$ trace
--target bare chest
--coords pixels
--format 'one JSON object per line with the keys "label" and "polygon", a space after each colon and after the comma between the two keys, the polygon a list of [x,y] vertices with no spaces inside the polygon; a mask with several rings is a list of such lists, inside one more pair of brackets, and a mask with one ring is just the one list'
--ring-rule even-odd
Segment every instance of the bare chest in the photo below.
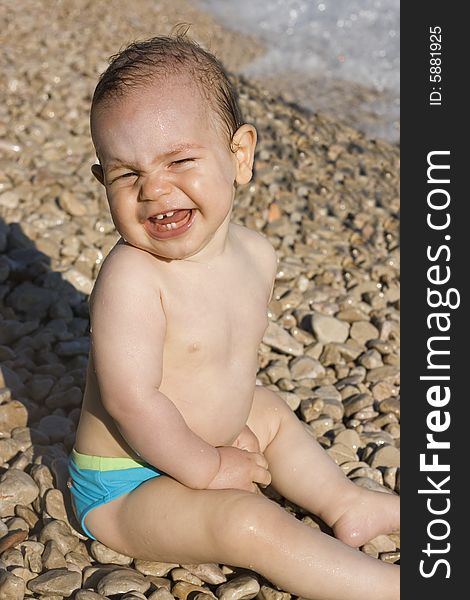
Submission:
{"label": "bare chest", "polygon": [[251,359],[256,352],[267,325],[267,309],[268,291],[256,272],[250,269],[233,268],[222,272],[213,272],[187,273],[185,277],[165,286],[164,295],[162,299],[167,322],[167,328],[165,342],[165,351],[168,357],[175,355],[191,363],[200,363],[209,359],[213,362],[243,360],[243,356],[247,356]]}

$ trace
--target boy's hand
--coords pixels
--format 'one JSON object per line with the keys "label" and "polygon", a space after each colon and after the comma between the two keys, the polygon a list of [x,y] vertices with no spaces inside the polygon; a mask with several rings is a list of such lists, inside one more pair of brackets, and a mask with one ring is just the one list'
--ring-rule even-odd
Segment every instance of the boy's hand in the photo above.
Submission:
{"label": "boy's hand", "polygon": [[230,446],[217,447],[221,460],[218,472],[206,488],[209,489],[239,489],[254,492],[259,491],[255,483],[258,483],[265,487],[271,483],[271,476],[268,470],[268,464],[264,456],[258,452],[251,452]]}

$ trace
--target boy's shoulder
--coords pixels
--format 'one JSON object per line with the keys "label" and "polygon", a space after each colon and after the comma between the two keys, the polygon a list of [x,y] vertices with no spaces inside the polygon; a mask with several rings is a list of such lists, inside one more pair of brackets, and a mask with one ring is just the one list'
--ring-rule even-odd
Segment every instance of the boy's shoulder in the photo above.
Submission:
{"label": "boy's shoulder", "polygon": [[97,294],[108,294],[117,292],[119,290],[126,294],[126,290],[134,289],[139,286],[145,284],[147,287],[151,281],[156,281],[157,277],[149,277],[149,272],[156,273],[156,262],[148,252],[139,249],[126,243],[124,240],[120,239],[111,250],[103,262],[99,272],[90,299],[91,303]]}
{"label": "boy's shoulder", "polygon": [[232,231],[235,236],[247,251],[252,259],[256,262],[260,263],[265,269],[272,270],[277,270],[277,255],[275,249],[267,238],[262,234],[252,229],[235,223],[231,223]]}

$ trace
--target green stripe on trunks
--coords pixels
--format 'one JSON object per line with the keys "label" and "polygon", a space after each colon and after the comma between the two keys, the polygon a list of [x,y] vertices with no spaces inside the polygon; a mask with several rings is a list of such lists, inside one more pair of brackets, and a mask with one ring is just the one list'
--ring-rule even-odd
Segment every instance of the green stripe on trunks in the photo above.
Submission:
{"label": "green stripe on trunks", "polygon": [[143,461],[138,461],[131,458],[121,457],[109,457],[97,456],[79,453],[74,449],[72,449],[72,458],[78,468],[105,471],[110,471],[114,470],[136,468],[145,466],[149,466],[147,462]]}

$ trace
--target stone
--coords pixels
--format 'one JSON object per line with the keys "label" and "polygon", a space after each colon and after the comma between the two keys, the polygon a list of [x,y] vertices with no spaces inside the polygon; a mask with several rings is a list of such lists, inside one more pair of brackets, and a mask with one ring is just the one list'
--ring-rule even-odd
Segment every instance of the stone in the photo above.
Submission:
{"label": "stone", "polygon": [[199,578],[186,569],[181,567],[179,567],[172,570],[170,574],[173,581],[177,582],[178,581],[182,581],[187,582],[193,584],[197,586],[203,585],[204,582]]}
{"label": "stone", "polygon": [[90,549],[90,553],[95,560],[100,563],[110,563],[118,565],[122,565],[127,566],[131,564],[133,560],[132,557],[130,557],[115,551],[107,547],[107,546],[96,540],[91,543]]}
{"label": "stone", "polygon": [[10,432],[17,427],[25,427],[28,419],[28,413],[26,407],[20,402],[16,400],[13,400],[0,405],[0,432]]}
{"label": "stone", "polygon": [[190,594],[192,599],[196,594],[197,591],[205,595],[208,595],[213,598],[217,597],[211,592],[209,588],[195,585],[190,583],[180,581],[175,584],[171,590],[172,595],[180,600],[186,600]]}
{"label": "stone", "polygon": [[367,477],[378,483],[382,485],[384,484],[382,473],[378,469],[367,466],[363,466],[355,469],[349,473],[351,478]]}
{"label": "stone", "polygon": [[345,417],[349,417],[361,410],[369,407],[373,405],[373,399],[371,395],[364,393],[356,394],[352,396],[343,401],[344,411]]}
{"label": "stone", "polygon": [[367,351],[360,356],[358,361],[360,365],[364,366],[367,369],[371,369],[379,367],[383,365],[382,359],[380,353],[373,349]]}
{"label": "stone", "polygon": [[145,575],[150,575],[155,576],[162,577],[166,575],[173,569],[179,567],[179,565],[175,563],[171,563],[157,562],[138,559],[135,559],[134,564],[135,569],[141,573]]}
{"label": "stone", "polygon": [[[160,587],[160,588],[153,592],[148,596],[148,600],[174,600],[174,596],[164,587]],[[192,596],[192,600],[196,600],[196,597],[200,595],[195,593],[194,598]],[[212,596],[208,596],[209,599]]]}
{"label": "stone", "polygon": [[369,463],[371,467],[400,467],[400,451],[395,447],[391,445],[384,445],[376,450],[369,459]]}
{"label": "stone", "polygon": [[26,539],[27,539],[28,535],[28,530],[18,530],[9,532],[5,535],[0,538],[0,554],[9,548],[15,546]]}
{"label": "stone", "polygon": [[180,565],[207,584],[218,585],[227,581],[226,577],[218,565],[214,563],[203,563],[201,564],[186,564]]}
{"label": "stone", "polygon": [[24,567],[25,565],[24,558],[22,553],[19,549],[11,547],[3,552],[2,557],[2,563],[7,567],[13,566]]}
{"label": "stone", "polygon": [[369,370],[366,377],[366,380],[371,383],[375,383],[379,381],[387,381],[390,383],[396,383],[398,379],[399,375],[399,368],[396,366],[382,366],[384,367],[379,367]]}
{"label": "stone", "polygon": [[73,535],[69,527],[65,522],[57,520],[52,520],[44,526],[39,535],[39,541],[46,545],[49,540],[53,540],[57,543],[59,551],[64,555],[68,552],[72,551],[76,549],[80,541],[77,537]]}
{"label": "stone", "polygon": [[314,313],[312,316],[312,329],[318,341],[325,344],[336,342],[341,344],[345,342],[348,337],[350,327],[348,323],[340,320],[333,317],[324,315],[320,313]]}
{"label": "stone", "polygon": [[326,450],[327,454],[339,465],[344,463],[353,461],[358,460],[357,454],[355,452],[350,446],[346,446],[340,443],[336,443],[336,439],[335,442],[331,447]]}
{"label": "stone", "polygon": [[63,190],[58,199],[59,205],[63,210],[72,216],[82,216],[86,214],[87,210],[87,206],[80,197],[67,190]]}
{"label": "stone", "polygon": [[80,589],[75,593],[74,600],[107,600],[106,597],[91,590],[85,589]]}
{"label": "stone", "polygon": [[247,575],[243,575],[233,579],[228,582],[221,585],[217,588],[216,593],[219,600],[249,600],[257,596],[260,590],[260,586],[258,581],[255,577]]}
{"label": "stone", "polygon": [[297,341],[284,329],[276,323],[270,320],[263,338],[263,343],[285,354],[296,356],[301,356],[303,352],[303,345]]}
{"label": "stone", "polygon": [[364,320],[365,321],[357,321],[352,324],[350,332],[350,337],[354,340],[361,344],[366,344],[368,341],[379,337],[379,330],[368,321]]}
{"label": "stone", "polygon": [[72,594],[72,592],[81,587],[82,579],[81,574],[74,571],[70,571],[66,569],[52,569],[27,582],[27,588],[34,593],[47,594],[55,594],[61,596],[68,596]]}
{"label": "stone", "polygon": [[58,568],[66,568],[66,561],[63,555],[60,551],[57,543],[53,540],[50,540],[46,543],[44,551],[42,555],[42,565],[45,570],[48,570]]}
{"label": "stone", "polygon": [[49,489],[54,489],[54,484],[52,474],[48,466],[41,464],[35,464],[31,469],[31,475],[36,483],[39,487],[39,493],[42,498]]}
{"label": "stone", "polygon": [[301,400],[300,405],[300,409],[302,417],[305,421],[309,423],[317,419],[322,413],[324,405],[324,401],[320,398],[313,399],[311,398]]}
{"label": "stone", "polygon": [[39,494],[39,488],[31,477],[26,473],[17,469],[9,469],[0,477],[0,517],[13,516],[15,507],[18,504],[27,505],[34,501]]}
{"label": "stone", "polygon": [[260,600],[290,600],[291,596],[289,593],[274,589],[266,585],[261,585],[260,591],[257,597]]}
{"label": "stone", "polygon": [[400,399],[396,397],[391,397],[384,399],[380,402],[379,407],[379,411],[382,413],[391,413],[397,416],[398,419],[400,419]]}
{"label": "stone", "polygon": [[306,356],[300,356],[295,358],[289,363],[289,367],[291,375],[294,380],[314,379],[321,377],[325,374],[325,369],[319,361],[313,358]]}
{"label": "stone", "polygon": [[331,430],[334,426],[334,420],[330,417],[321,417],[311,422],[310,421],[309,425],[315,437],[318,438],[326,433],[326,432]]}
{"label": "stone", "polygon": [[116,569],[100,579],[97,586],[97,591],[102,594],[105,595],[121,594],[132,591],[138,591],[144,593],[148,590],[151,584],[138,572],[130,569]]}
{"label": "stone", "polygon": [[45,493],[44,498],[45,501],[44,504],[46,512],[53,518],[59,520],[67,522],[68,518],[67,513],[65,507],[63,495],[61,491],[56,489],[50,489]]}
{"label": "stone", "polygon": [[351,429],[347,429],[338,433],[335,437],[335,443],[339,443],[351,448],[355,451],[361,446],[361,442],[359,434],[355,430]]}
{"label": "stone", "polygon": [[25,583],[24,579],[13,574],[5,570],[0,570],[0,600],[23,600],[25,592]]}
{"label": "stone", "polygon": [[63,440],[67,434],[72,433],[75,429],[75,425],[68,417],[57,415],[45,415],[39,422],[38,429],[47,435],[52,443],[59,442]]}

